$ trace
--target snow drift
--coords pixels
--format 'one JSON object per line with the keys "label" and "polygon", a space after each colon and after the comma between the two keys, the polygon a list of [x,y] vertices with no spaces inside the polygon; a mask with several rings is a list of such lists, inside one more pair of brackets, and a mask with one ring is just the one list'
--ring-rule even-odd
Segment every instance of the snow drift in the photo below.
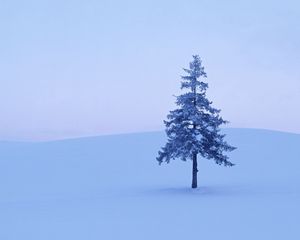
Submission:
{"label": "snow drift", "polygon": [[237,165],[229,168],[216,165],[213,161],[199,159],[199,188],[195,190],[190,189],[191,179],[191,161],[185,162],[178,160],[159,166],[155,159],[158,151],[165,140],[165,134],[161,132],[108,136],[40,143],[24,143],[0,142],[0,239],[45,240],[90,239],[187,239],[191,237],[199,239],[299,239],[300,193],[300,135],[263,130],[245,129],[226,129],[227,140],[239,149],[230,154],[230,160]]}

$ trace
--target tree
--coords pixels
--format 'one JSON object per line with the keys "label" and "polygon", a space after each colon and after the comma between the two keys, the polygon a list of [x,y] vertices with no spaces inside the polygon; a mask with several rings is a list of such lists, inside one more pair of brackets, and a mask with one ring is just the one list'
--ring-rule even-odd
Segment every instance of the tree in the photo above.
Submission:
{"label": "tree", "polygon": [[160,165],[163,162],[169,163],[171,159],[180,159],[184,161],[188,159],[192,160],[192,188],[197,188],[197,156],[199,155],[204,158],[214,160],[216,164],[227,166],[235,166],[228,159],[224,152],[232,151],[236,148],[231,146],[224,140],[225,134],[220,134],[220,125],[228,123],[219,116],[220,110],[212,107],[212,102],[207,99],[206,92],[208,84],[201,79],[207,78],[201,59],[198,55],[194,55],[192,63],[191,61],[188,69],[182,69],[186,72],[186,76],[182,76],[181,89],[188,89],[185,93],[176,97],[176,105],[180,107],[172,111],[167,115],[167,121],[163,121],[166,127],[166,132],[168,139],[166,144],[158,153],[157,159]]}

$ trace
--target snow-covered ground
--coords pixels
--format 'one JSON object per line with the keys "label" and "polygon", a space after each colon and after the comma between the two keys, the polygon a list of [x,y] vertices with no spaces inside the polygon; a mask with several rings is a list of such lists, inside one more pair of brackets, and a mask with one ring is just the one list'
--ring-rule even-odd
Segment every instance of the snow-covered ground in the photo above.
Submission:
{"label": "snow-covered ground", "polygon": [[69,240],[150,239],[220,239],[224,240],[291,239],[300,239],[300,135],[261,130],[239,129],[227,129],[228,141],[239,149],[231,153],[231,161],[237,164],[234,168],[221,167],[205,159],[200,159],[198,181],[200,188],[191,190],[191,162],[174,161],[169,164],[158,165],[155,159],[157,152],[165,141],[165,136],[162,132],[108,136],[42,143],[22,143],[0,142],[0,240]]}

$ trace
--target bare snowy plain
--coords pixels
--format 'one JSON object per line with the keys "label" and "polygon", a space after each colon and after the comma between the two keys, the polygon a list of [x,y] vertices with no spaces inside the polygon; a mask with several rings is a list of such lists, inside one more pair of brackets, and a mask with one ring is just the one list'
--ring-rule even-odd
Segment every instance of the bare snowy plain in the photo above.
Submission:
{"label": "bare snowy plain", "polygon": [[230,154],[231,160],[236,166],[229,168],[219,166],[208,160],[200,159],[198,180],[199,189],[191,190],[191,162],[174,161],[169,164],[158,165],[155,159],[157,152],[167,139],[163,132],[133,134],[85,138],[52,142],[34,143],[0,142],[0,240],[57,240],[142,239],[231,239],[264,239],[300,239],[300,135],[263,130],[245,129],[226,129],[227,140],[238,149]]}

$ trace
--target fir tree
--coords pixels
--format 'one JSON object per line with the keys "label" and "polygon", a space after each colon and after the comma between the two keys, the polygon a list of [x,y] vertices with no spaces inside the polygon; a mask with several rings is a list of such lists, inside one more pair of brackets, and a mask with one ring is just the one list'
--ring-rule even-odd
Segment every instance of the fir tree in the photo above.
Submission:
{"label": "fir tree", "polygon": [[219,116],[220,110],[212,107],[212,102],[207,99],[206,92],[208,84],[202,80],[207,77],[201,59],[198,55],[194,55],[193,60],[190,64],[189,69],[183,69],[187,75],[182,76],[181,89],[188,90],[183,94],[176,97],[176,103],[179,108],[172,111],[167,115],[167,121],[164,121],[166,128],[166,132],[168,139],[166,145],[159,151],[157,159],[159,163],[165,162],[169,163],[171,159],[192,160],[193,169],[192,172],[192,188],[197,188],[197,156],[214,160],[216,164],[227,166],[233,166],[234,164],[230,162],[224,152],[232,151],[236,148],[231,146],[224,140],[225,134],[220,134],[220,125],[228,123]]}

